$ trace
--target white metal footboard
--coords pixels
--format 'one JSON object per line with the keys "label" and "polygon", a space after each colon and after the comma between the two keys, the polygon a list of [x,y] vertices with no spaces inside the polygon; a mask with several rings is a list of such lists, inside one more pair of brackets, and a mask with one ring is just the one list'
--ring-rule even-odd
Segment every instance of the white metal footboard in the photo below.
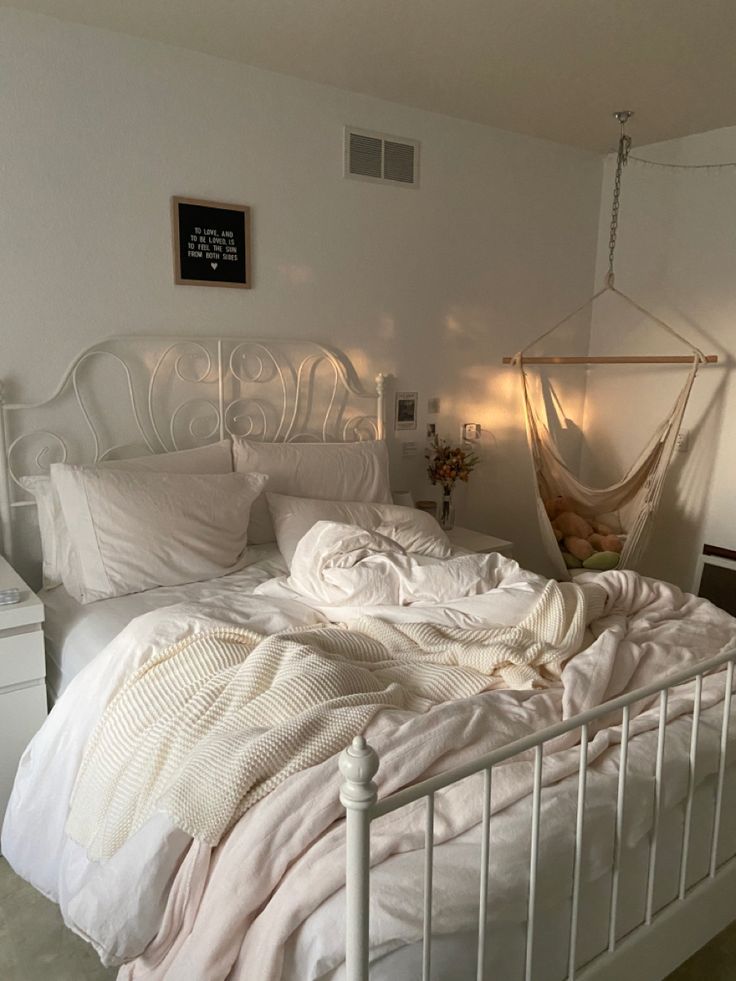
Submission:
{"label": "white metal footboard", "polygon": [[[360,735],[339,758],[343,779],[340,796],[347,817],[346,901],[346,969],[348,981],[367,981],[369,974],[370,822],[422,798],[426,799],[422,981],[430,981],[432,956],[432,910],[434,843],[434,795],[443,788],[482,771],[484,775],[476,980],[487,978],[485,970],[488,927],[489,863],[492,776],[494,767],[528,750],[534,753],[525,964],[523,974],[525,981],[535,978],[534,948],[544,746],[549,740],[577,730],[580,738],[567,979],[616,979],[651,981],[661,978],[736,917],[736,857],[731,855],[719,864],[724,787],[736,648],[638,689],[455,768],[378,800],[374,778],[379,766],[378,756]],[[588,726],[613,712],[622,712],[620,761],[617,787],[607,949],[583,968],[576,968],[587,769]],[[617,940],[620,877],[627,784],[630,714],[632,703],[659,695],[659,719],[654,777],[654,820],[649,842],[644,921],[623,939]],[[690,742],[688,783],[680,851],[666,854],[667,862],[679,862],[679,888],[675,900],[659,912],[654,909],[654,891],[663,804],[663,776],[669,690],[694,679],[695,690]],[[699,882],[687,889],[703,677],[725,667],[724,692],[708,874]]]}

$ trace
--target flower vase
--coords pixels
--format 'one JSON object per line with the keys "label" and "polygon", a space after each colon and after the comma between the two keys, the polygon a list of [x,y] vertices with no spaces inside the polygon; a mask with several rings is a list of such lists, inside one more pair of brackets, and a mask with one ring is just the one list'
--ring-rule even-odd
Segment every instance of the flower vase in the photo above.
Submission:
{"label": "flower vase", "polygon": [[455,507],[452,498],[452,490],[444,490],[441,504],[440,515],[440,525],[446,531],[454,528],[455,518]]}

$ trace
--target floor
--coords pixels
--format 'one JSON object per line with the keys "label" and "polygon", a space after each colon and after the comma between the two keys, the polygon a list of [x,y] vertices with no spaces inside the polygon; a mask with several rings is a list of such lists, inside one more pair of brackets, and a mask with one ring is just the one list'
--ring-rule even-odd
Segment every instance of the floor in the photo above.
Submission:
{"label": "floor", "polygon": [[[14,875],[4,859],[0,858],[0,980],[5,981],[102,981],[116,977],[116,971],[102,968],[93,949],[64,926],[56,906]],[[667,981],[736,981],[736,922],[670,975]]]}
{"label": "floor", "polygon": [[0,980],[5,981],[98,981],[115,978],[117,972],[102,967],[93,949],[64,926],[57,906],[38,893],[11,871],[4,859],[0,858]]}

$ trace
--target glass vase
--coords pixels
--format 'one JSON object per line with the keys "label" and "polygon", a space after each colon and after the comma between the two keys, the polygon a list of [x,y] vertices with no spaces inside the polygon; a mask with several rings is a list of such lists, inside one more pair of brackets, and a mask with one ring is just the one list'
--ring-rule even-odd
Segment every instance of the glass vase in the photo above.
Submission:
{"label": "glass vase", "polygon": [[455,507],[452,498],[452,490],[444,490],[440,509],[439,522],[442,528],[447,531],[454,528],[455,520]]}

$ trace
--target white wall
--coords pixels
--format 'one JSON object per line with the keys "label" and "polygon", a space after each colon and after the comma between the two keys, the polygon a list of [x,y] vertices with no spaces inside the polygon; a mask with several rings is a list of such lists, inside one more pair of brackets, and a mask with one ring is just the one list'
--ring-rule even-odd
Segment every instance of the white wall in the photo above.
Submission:
{"label": "white wall", "polygon": [[[459,516],[469,524],[516,540],[521,561],[535,566],[540,559],[515,378],[499,365],[502,356],[514,351],[588,293],[592,281],[602,163],[594,156],[562,146],[396,105],[179,49],[4,8],[0,12],[0,131],[2,135],[0,250],[1,370],[10,400],[38,399],[49,394],[69,360],[88,344],[116,333],[231,333],[312,337],[347,349],[367,382],[378,369],[393,373],[400,389],[420,391],[420,430],[401,437],[419,442],[419,457],[405,462],[393,443],[394,486],[427,496],[422,450],[428,397],[442,398],[439,430],[456,437],[461,420],[484,425],[483,466],[459,496]],[[173,284],[169,201],[173,193],[251,204],[254,217],[254,290],[246,291],[179,286]],[[421,140],[421,186],[417,191],[342,179],[342,128],[345,122]],[[568,396],[579,410],[583,387],[573,383]]]}
{"label": "white wall", "polygon": [[[719,354],[721,365],[700,370],[684,424],[690,435],[690,450],[676,456],[642,570],[690,589],[703,541],[736,549],[736,389],[733,378],[733,360],[736,350],[736,173],[732,168],[719,171],[662,170],[630,163],[624,172],[619,238],[616,254],[616,284],[706,352]],[[587,476],[609,477],[632,461],[660,419],[668,412],[687,369],[661,368],[601,369],[591,373],[586,401]],[[620,306],[607,302],[593,317],[591,352],[688,353],[684,348]],[[688,164],[736,160],[736,128],[730,128],[634,150],[635,155],[654,160]],[[608,261],[608,230],[614,161],[608,160],[603,177],[597,281],[602,284]]]}

